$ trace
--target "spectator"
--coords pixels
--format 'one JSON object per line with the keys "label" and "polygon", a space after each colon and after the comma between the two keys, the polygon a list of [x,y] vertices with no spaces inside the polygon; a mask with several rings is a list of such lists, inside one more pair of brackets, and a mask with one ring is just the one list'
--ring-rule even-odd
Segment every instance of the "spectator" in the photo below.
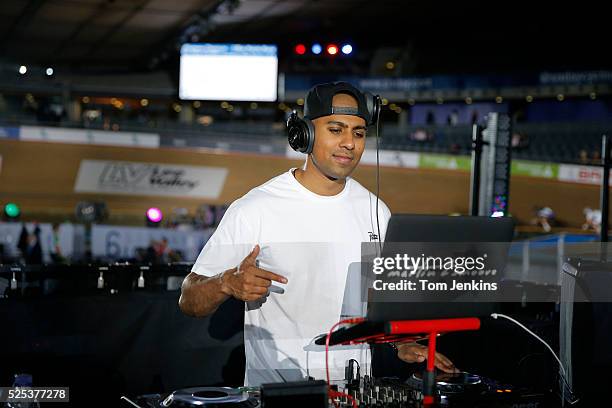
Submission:
{"label": "spectator", "polygon": [[543,230],[543,231],[548,233],[552,230],[552,226],[556,224],[554,211],[549,207],[535,207],[535,216],[532,220],[530,224],[540,226]]}
{"label": "spectator", "polygon": [[419,128],[410,134],[410,140],[420,142],[426,142],[432,140],[432,136],[431,133],[426,130],[422,128]]}
{"label": "spectator", "polygon": [[148,247],[141,253],[139,253],[139,256],[142,256],[144,262],[146,263],[153,264],[157,263],[157,253],[156,248],[158,244],[156,240],[151,239]]}
{"label": "spectator", "polygon": [[195,227],[199,229],[203,229],[213,227],[215,223],[215,210],[214,206],[210,206],[205,204],[200,206],[196,209],[196,213],[194,219]]}
{"label": "spectator", "polygon": [[19,251],[22,258],[25,259],[27,253],[28,247],[28,241],[29,233],[26,227],[25,223],[24,223],[21,230],[19,239],[17,244],[17,248]]}
{"label": "spectator", "polygon": [[426,124],[429,125],[435,125],[435,116],[433,111],[429,110],[426,115]]}
{"label": "spectator", "polygon": [[170,249],[168,246],[168,241],[166,237],[163,237],[162,240],[154,242],[153,247],[155,251],[155,256],[157,263],[166,263],[167,261],[169,251],[170,253]]}
{"label": "spectator", "polygon": [[53,263],[65,263],[66,259],[62,254],[60,243],[60,239],[59,232],[60,224],[54,223],[52,226],[52,233],[53,247],[50,252],[51,260],[52,258]]}
{"label": "spectator", "polygon": [[601,159],[600,152],[597,150],[593,150],[591,156],[591,163],[594,164],[599,164],[601,163]]}
{"label": "spectator", "polygon": [[170,216],[169,223],[169,227],[174,228],[180,229],[186,227],[184,226],[189,226],[189,216],[187,208],[181,207],[176,207],[178,208],[173,208]]}
{"label": "spectator", "polygon": [[458,125],[459,119],[459,115],[457,110],[455,109],[453,109],[453,110],[449,115],[447,119],[447,123],[448,125],[453,127]]}
{"label": "spectator", "polygon": [[521,150],[527,148],[529,144],[529,140],[526,134],[517,132],[512,134],[511,145],[513,149],[517,150]]}
{"label": "spectator", "polygon": [[581,149],[579,153],[579,162],[582,164],[588,164],[589,162],[588,153],[585,149]]}
{"label": "spectator", "polygon": [[601,232],[601,224],[602,214],[600,209],[594,210],[586,206],[583,211],[585,218],[585,222],[582,227],[583,231],[584,230],[590,231],[591,230],[598,234]]}
{"label": "spectator", "polygon": [[513,123],[520,123],[525,121],[525,116],[526,118],[525,111],[523,108],[520,108],[514,112],[512,116],[513,118]]}
{"label": "spectator", "polygon": [[33,233],[27,235],[27,246],[25,252],[24,258],[26,264],[42,264],[43,258],[42,253],[42,249],[40,235],[40,226],[36,225]]}
{"label": "spectator", "polygon": [[472,113],[471,118],[471,124],[473,125],[478,123],[479,117],[478,111],[474,110]]}
{"label": "spectator", "polygon": [[22,224],[22,228],[17,245],[23,260],[26,264],[42,264],[42,251],[40,235],[40,227],[36,224],[33,234],[29,232],[25,224]]}

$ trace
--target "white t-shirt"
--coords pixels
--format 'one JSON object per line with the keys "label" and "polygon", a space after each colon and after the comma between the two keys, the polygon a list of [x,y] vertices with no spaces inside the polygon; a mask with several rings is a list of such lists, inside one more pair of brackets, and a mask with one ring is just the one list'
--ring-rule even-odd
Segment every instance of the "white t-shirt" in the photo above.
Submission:
{"label": "white t-shirt", "polygon": [[[251,251],[256,243],[261,249],[258,258],[258,266],[288,278],[288,284],[273,282],[268,295],[260,300],[246,303],[244,333],[246,361],[245,385],[256,386],[262,383],[301,380],[308,376],[325,380],[325,348],[308,346],[315,337],[326,332],[340,319],[341,311],[356,307],[342,306],[350,268],[352,278],[358,277],[362,242],[370,242],[372,234],[378,235],[376,216],[376,197],[352,178],[347,178],[344,189],[334,197],[317,195],[300,184],[295,178],[291,170],[248,192],[229,207],[218,227],[199,255],[192,269],[195,273],[206,276],[213,276],[238,265]],[[362,368],[367,364],[367,347],[334,348],[329,353],[330,379],[344,378],[344,368],[349,358],[357,358]],[[383,240],[390,214],[388,207],[380,200],[378,205],[380,231]],[[362,300],[355,293],[358,288],[346,291],[353,300]]]}

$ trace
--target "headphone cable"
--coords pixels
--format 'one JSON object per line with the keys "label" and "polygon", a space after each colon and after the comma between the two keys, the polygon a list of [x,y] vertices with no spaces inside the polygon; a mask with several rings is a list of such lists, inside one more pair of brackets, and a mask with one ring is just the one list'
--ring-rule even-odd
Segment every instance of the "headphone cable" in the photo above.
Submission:
{"label": "headphone cable", "polygon": [[[379,108],[376,113],[376,184],[377,182],[376,191],[376,219],[378,236],[379,248],[379,256],[382,256],[382,238],[380,230],[379,215],[379,204],[380,182],[380,174],[379,151],[379,135],[380,117],[380,113],[381,109]],[[378,95],[374,97],[374,105],[375,107],[379,97]]]}

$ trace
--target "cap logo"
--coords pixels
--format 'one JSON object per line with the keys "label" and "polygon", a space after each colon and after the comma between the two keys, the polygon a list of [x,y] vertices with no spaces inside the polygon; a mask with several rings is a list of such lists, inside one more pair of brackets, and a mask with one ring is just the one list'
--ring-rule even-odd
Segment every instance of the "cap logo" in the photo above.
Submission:
{"label": "cap logo", "polygon": [[357,107],[344,107],[332,106],[332,114],[356,115],[358,115],[359,111]]}

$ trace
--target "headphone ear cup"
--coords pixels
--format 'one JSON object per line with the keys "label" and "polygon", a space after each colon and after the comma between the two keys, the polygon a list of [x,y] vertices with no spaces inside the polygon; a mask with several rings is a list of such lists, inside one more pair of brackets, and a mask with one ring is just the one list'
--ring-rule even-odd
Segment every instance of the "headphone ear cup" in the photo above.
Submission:
{"label": "headphone ear cup", "polygon": [[377,121],[379,117],[382,105],[382,103],[381,99],[379,95],[374,95],[374,108],[372,112],[372,122],[374,125]]}
{"label": "headphone ear cup", "polygon": [[287,121],[287,131],[288,141],[293,150],[303,153],[308,154],[312,152],[312,148],[314,144],[314,129],[312,123],[309,119],[301,119],[297,114],[294,110]]}
{"label": "headphone ear cup", "polygon": [[306,139],[306,146],[307,146],[304,152],[305,154],[309,154],[312,153],[314,147],[315,135],[314,125],[310,119],[306,118],[305,118],[301,121],[303,122],[305,126]]}
{"label": "headphone ear cup", "polygon": [[366,106],[368,110],[368,113],[370,117],[370,123],[367,125],[371,125],[375,124],[379,115],[382,103],[379,95],[374,95],[368,92],[365,93],[366,99]]}

